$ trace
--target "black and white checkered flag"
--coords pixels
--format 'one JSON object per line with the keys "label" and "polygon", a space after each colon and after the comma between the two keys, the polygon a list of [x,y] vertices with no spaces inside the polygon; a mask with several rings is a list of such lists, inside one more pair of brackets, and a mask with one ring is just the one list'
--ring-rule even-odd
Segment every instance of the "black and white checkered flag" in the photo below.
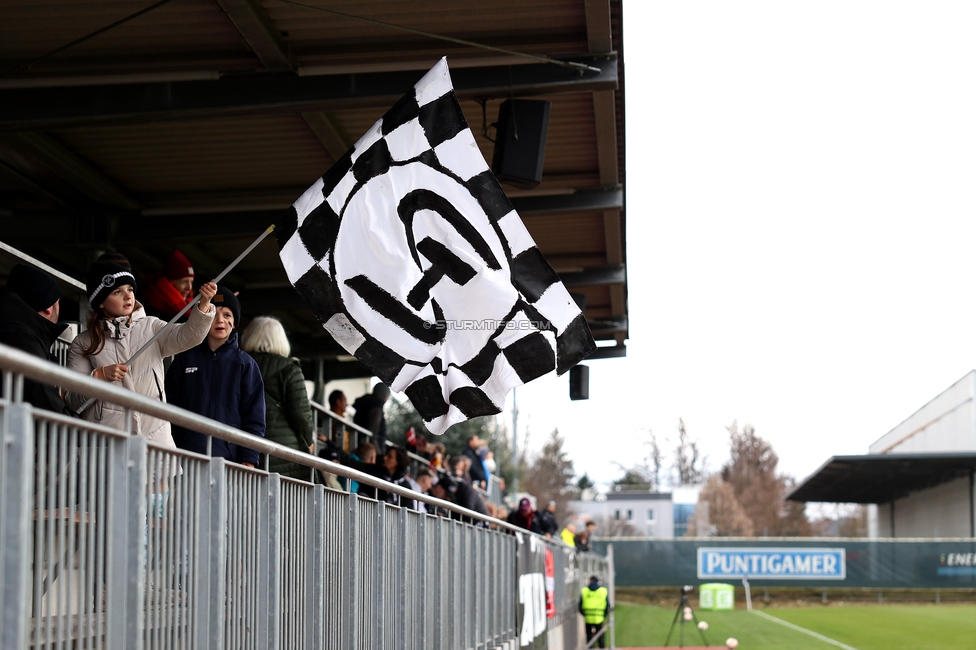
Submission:
{"label": "black and white checkered flag", "polygon": [[562,374],[591,353],[596,347],[580,309],[536,246],[481,155],[455,96],[446,60],[442,59],[330,169],[297,200],[276,230],[282,262],[292,284],[332,336],[394,390],[405,391],[431,431],[440,435],[451,425],[473,417],[500,413],[509,390],[555,370]]}

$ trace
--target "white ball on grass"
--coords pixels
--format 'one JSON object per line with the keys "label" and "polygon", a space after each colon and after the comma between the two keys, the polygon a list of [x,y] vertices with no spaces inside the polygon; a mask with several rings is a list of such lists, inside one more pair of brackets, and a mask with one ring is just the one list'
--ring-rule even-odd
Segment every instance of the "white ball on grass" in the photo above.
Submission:
{"label": "white ball on grass", "polygon": [[689,621],[693,619],[693,615],[691,607],[685,607],[683,611],[683,617],[685,621]]}
{"label": "white ball on grass", "polygon": [[708,629],[708,623],[704,621],[702,621],[698,623],[698,629],[705,631]]}
{"label": "white ball on grass", "polygon": [[730,649],[734,649],[738,647],[739,643],[738,642],[735,638],[728,638],[726,641],[726,647]]}

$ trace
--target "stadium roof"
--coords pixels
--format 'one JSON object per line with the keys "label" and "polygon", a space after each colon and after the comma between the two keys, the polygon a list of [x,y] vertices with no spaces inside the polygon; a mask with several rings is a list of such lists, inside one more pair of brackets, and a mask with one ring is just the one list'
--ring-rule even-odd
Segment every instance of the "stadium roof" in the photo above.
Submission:
{"label": "stadium roof", "polygon": [[787,500],[807,502],[861,503],[885,503],[905,497],[910,493],[926,489],[963,477],[972,476],[976,469],[976,453],[935,453],[931,454],[897,454],[838,456],[832,457],[788,495]]}
{"label": "stadium roof", "polygon": [[[199,277],[214,277],[338,158],[442,56],[447,56],[461,105],[486,159],[492,161],[493,143],[482,135],[482,123],[495,121],[501,102],[510,97],[532,97],[552,101],[542,184],[532,189],[505,188],[540,248],[571,291],[585,297],[585,315],[601,347],[597,357],[624,356],[628,329],[625,239],[623,57],[621,0],[491,0],[478,3],[326,0],[112,0],[7,3],[0,16],[0,239],[80,280],[93,257],[107,248],[123,252],[142,273],[158,270],[169,251],[178,245],[192,261]],[[289,328],[297,355],[334,361],[346,356],[317,323],[288,284],[270,237],[226,279],[240,293],[244,317],[274,312]],[[577,62],[585,68],[569,68],[523,55]],[[438,40],[433,34],[463,40],[496,50]],[[2,255],[0,276],[17,260]],[[357,371],[331,369],[330,378]]]}

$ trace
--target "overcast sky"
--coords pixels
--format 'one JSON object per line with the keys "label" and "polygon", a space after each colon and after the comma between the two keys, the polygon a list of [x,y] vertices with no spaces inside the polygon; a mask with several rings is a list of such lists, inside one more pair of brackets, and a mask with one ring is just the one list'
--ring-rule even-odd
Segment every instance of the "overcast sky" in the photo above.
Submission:
{"label": "overcast sky", "polygon": [[518,390],[521,437],[531,430],[530,446],[538,449],[549,430],[558,426],[577,470],[605,482],[621,474],[613,462],[629,465],[647,453],[640,443],[642,429],[673,437],[679,416],[705,449],[715,470],[728,458],[726,424],[750,423],[776,447],[781,469],[802,479],[832,455],[866,453],[868,445],[976,366],[976,2],[870,0],[627,0],[624,4],[627,154],[627,256],[630,326],[627,358],[590,362],[590,401],[569,402],[567,378],[547,377]]}

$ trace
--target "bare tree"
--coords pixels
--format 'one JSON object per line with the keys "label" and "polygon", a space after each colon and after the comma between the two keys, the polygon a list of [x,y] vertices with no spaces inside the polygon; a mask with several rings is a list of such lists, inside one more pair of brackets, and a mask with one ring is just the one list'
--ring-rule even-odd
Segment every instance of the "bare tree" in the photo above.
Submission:
{"label": "bare tree", "polygon": [[632,466],[627,467],[619,463],[613,463],[623,472],[622,477],[612,482],[616,489],[629,489],[647,491],[659,491],[662,487],[662,477],[664,457],[656,436],[650,429],[645,430],[646,438],[643,443],[648,449],[648,456]]}
{"label": "bare tree", "polygon": [[647,433],[648,438],[645,442],[649,449],[648,464],[652,484],[650,490],[659,491],[662,486],[662,476],[664,456],[655,433],[648,428]]}
{"label": "bare tree", "polygon": [[775,536],[810,535],[810,528],[803,504],[786,501],[785,497],[793,487],[793,477],[776,474],[778,457],[769,442],[758,435],[753,427],[747,423],[740,431],[736,421],[727,427],[730,437],[730,460],[722,469],[721,478],[731,486],[736,498],[751,521],[756,534]]}
{"label": "bare tree", "polygon": [[679,418],[678,428],[678,441],[675,450],[675,469],[679,485],[687,485],[700,484],[705,478],[704,466],[706,458],[701,454],[698,441],[689,435],[682,418]]}
{"label": "bare tree", "polygon": [[718,475],[714,475],[707,481],[700,494],[695,514],[689,523],[687,536],[750,536],[754,533],[752,522],[735,496],[733,488]]}

